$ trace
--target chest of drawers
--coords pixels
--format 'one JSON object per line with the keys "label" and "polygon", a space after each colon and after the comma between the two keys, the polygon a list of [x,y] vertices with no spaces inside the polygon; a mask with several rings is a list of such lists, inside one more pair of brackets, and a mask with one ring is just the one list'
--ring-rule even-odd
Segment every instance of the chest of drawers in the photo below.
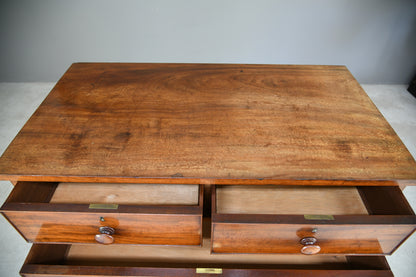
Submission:
{"label": "chest of drawers", "polygon": [[222,276],[393,276],[384,256],[393,253],[416,229],[416,217],[398,186],[416,184],[416,163],[400,140],[346,68],[342,66],[301,66],[251,65],[78,63],[71,66],[13,141],[0,159],[0,178],[14,182],[15,187],[1,209],[2,213],[23,237],[34,244],[21,270],[22,276]]}

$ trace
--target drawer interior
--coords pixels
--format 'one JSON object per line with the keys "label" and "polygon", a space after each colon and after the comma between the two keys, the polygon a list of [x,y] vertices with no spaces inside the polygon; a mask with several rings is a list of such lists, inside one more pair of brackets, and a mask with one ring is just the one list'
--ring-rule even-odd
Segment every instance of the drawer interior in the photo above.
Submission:
{"label": "drawer interior", "polygon": [[342,264],[347,262],[345,256],[321,256],[307,257],[304,255],[270,255],[253,254],[241,255],[211,254],[210,247],[210,240],[205,238],[202,247],[150,246],[131,246],[125,247],[118,245],[111,245],[108,247],[99,247],[102,245],[73,245],[71,246],[65,259],[65,264],[82,265],[94,265],[109,264],[116,265],[128,263],[133,264],[138,261],[151,264],[156,263],[181,264],[188,264],[192,265],[203,264],[260,264],[258,265],[270,264],[303,265]]}
{"label": "drawer interior", "polygon": [[101,183],[59,183],[50,201],[52,203],[74,203],[81,204],[96,203],[103,204],[148,205],[198,205],[199,185],[156,184],[123,184]]}
{"label": "drawer interior", "polygon": [[61,183],[39,182],[18,182],[7,201],[9,203],[17,202],[24,203],[40,203],[63,204],[110,204],[133,205],[156,205],[161,206],[166,205],[199,206],[200,189],[199,185],[163,184],[129,184],[107,183]]}
{"label": "drawer interior", "polygon": [[220,268],[277,269],[326,269],[349,270],[353,269],[370,270],[390,270],[384,257],[355,257],[342,255],[334,256],[277,255],[247,254],[243,255],[211,254],[209,247],[210,241],[206,238],[202,247],[151,246],[125,245],[75,245],[57,244],[53,245],[43,244],[34,244],[22,270],[30,270],[30,266],[42,265],[45,269],[49,265],[63,265],[68,266],[69,272],[71,267],[76,267],[78,271],[84,266],[125,267],[183,268],[212,267]]}
{"label": "drawer interior", "polygon": [[218,186],[216,192],[217,213],[232,214],[330,214],[368,214],[365,206],[360,197],[358,190],[354,187],[344,187],[340,188],[334,187],[277,186]]}
{"label": "drawer interior", "polygon": [[342,187],[320,186],[247,186],[243,185],[239,186],[225,186],[216,186],[215,193],[215,211],[219,214],[279,214],[283,215],[287,214],[298,215],[318,214],[325,215],[370,215],[374,214],[385,215],[414,215],[413,211],[398,187],[393,186],[379,187]]}

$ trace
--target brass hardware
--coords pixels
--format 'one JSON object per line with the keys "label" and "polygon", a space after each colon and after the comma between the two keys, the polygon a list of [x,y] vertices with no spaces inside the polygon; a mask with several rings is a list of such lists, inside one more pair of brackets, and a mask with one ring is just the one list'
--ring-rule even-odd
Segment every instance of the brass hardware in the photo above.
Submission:
{"label": "brass hardware", "polygon": [[114,237],[112,236],[115,232],[115,229],[107,226],[103,226],[99,228],[99,230],[100,234],[96,234],[95,236],[95,240],[99,243],[104,244],[110,244],[114,242]]}
{"label": "brass hardware", "polygon": [[311,255],[319,253],[321,249],[319,245],[315,245],[316,242],[317,244],[317,239],[313,237],[304,237],[306,238],[302,238],[300,241],[301,244],[304,245],[301,250],[301,253],[307,255]]}
{"label": "brass hardware", "polygon": [[312,245],[316,243],[317,241],[317,239],[313,237],[304,237],[306,238],[302,238],[300,241],[301,244],[304,245]]}
{"label": "brass hardware", "polygon": [[331,215],[304,215],[304,218],[307,220],[334,220],[334,217]]}
{"label": "brass hardware", "polygon": [[222,274],[222,269],[220,268],[196,268],[196,273],[199,274]]}
{"label": "brass hardware", "polygon": [[89,209],[118,209],[118,204],[90,204],[89,207]]}

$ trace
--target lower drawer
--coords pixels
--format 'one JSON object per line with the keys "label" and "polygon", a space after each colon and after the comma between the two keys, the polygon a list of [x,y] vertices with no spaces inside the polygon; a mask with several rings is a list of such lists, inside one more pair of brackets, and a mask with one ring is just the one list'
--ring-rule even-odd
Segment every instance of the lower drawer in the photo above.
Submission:
{"label": "lower drawer", "polygon": [[384,257],[326,256],[282,255],[244,255],[210,254],[209,241],[205,241],[203,247],[155,246],[117,245],[104,246],[100,245],[62,245],[34,244],[25,263],[20,272],[22,276],[155,276],[291,276],[393,276]]}
{"label": "lower drawer", "polygon": [[289,253],[345,255],[359,254],[363,255],[376,254],[390,254],[409,236],[414,232],[416,225],[416,217],[401,191],[399,187],[312,187],[246,186],[214,186],[212,197],[212,252],[217,253],[255,253],[284,254]]}
{"label": "lower drawer", "polygon": [[2,213],[28,241],[42,243],[91,243],[187,245],[201,245],[202,239],[203,185],[123,184],[53,183],[31,182],[18,182],[14,189],[2,207]]}

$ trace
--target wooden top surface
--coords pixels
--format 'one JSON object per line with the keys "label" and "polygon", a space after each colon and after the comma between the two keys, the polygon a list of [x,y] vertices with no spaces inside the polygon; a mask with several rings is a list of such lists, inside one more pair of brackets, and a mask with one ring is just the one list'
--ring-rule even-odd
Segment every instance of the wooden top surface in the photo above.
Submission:
{"label": "wooden top surface", "polygon": [[241,178],[250,183],[279,183],[292,180],[416,180],[416,163],[398,137],[347,69],[342,66],[302,66],[190,64],[154,64],[78,63],[71,66],[17,136],[0,159],[0,179],[27,180],[106,182],[151,182],[166,178],[172,182],[183,183],[238,183]]}

